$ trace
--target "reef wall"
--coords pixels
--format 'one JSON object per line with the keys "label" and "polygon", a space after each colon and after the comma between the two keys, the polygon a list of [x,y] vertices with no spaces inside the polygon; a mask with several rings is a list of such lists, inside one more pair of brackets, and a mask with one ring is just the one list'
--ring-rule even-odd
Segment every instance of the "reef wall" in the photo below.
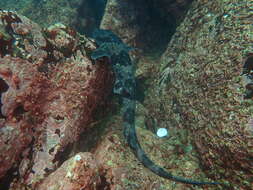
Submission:
{"label": "reef wall", "polygon": [[[1,102],[0,135],[0,161],[1,165],[0,170],[1,185],[7,190],[7,183],[11,182],[12,178],[19,178],[18,183],[29,185],[34,188],[47,175],[56,169],[67,157],[68,146],[78,140],[81,133],[91,127],[90,123],[94,122],[98,107],[104,104],[111,91],[112,82],[113,78],[107,60],[100,60],[98,64],[93,64],[89,57],[89,53],[96,48],[96,44],[85,37],[80,35],[73,30],[61,24],[53,25],[44,30],[38,25],[25,17],[14,12],[4,11],[0,11],[0,82]],[[14,184],[13,189],[18,189]],[[14,174],[16,170],[16,177]]]}
{"label": "reef wall", "polygon": [[[253,171],[252,158],[253,160],[253,139],[252,116],[253,101],[252,96],[252,73],[253,63],[252,59],[253,49],[252,16],[253,2],[246,0],[232,0],[225,1],[215,0],[211,1],[203,0],[196,0],[192,5],[187,14],[184,20],[177,29],[161,59],[160,76],[158,81],[160,85],[156,88],[156,92],[160,92],[160,106],[166,110],[163,117],[171,126],[188,130],[190,138],[199,153],[199,157],[201,164],[208,175],[214,179],[227,181],[232,184],[230,189],[253,189],[252,177]],[[158,95],[154,92],[153,99]],[[156,112],[160,109],[157,107]]]}
{"label": "reef wall", "polygon": [[[0,135],[0,183],[6,189],[44,189],[54,187],[60,190],[93,189],[167,189],[184,190],[188,189],[211,190],[224,189],[224,186],[213,186],[195,187],[162,179],[144,168],[135,158],[127,146],[122,135],[122,122],[119,115],[109,116],[108,121],[99,123],[98,130],[105,129],[102,134],[94,134],[89,130],[100,105],[106,101],[112,85],[112,74],[105,59],[94,65],[89,58],[90,52],[96,48],[96,43],[61,24],[56,24],[44,29],[25,17],[12,12],[0,11],[0,90],[1,94]],[[252,115],[253,79],[252,18],[253,2],[246,0],[209,0],[181,1],[166,1],[160,0],[155,9],[167,20],[173,15],[179,25],[160,61],[147,57],[141,57],[138,65],[137,76],[145,82],[145,99],[143,105],[137,103],[136,124],[139,137],[144,149],[154,161],[176,175],[199,180],[207,181],[207,175],[213,181],[230,183],[229,189],[252,190],[253,161],[253,120]],[[154,43],[147,46],[141,39],[142,34],[146,32],[147,36],[155,34],[149,24],[151,17],[146,17],[150,6],[143,6],[143,1],[128,1],[126,6],[120,6],[115,0],[108,0],[102,20],[101,27],[111,29],[122,37],[124,41],[135,47],[157,48]],[[81,5],[80,1],[71,1],[75,9],[64,10],[60,13],[55,12],[58,16],[41,17],[40,12],[36,18],[44,26],[56,21],[74,25],[72,18],[78,17],[77,7]],[[91,153],[76,153],[70,145],[78,142],[84,148],[89,146],[79,139],[80,133],[87,131],[86,136],[98,144]],[[147,129],[155,127],[168,127],[171,136],[166,139],[159,139]],[[57,7],[57,1],[34,1],[46,5],[48,15],[53,7]],[[84,22],[84,27],[89,21],[78,18]],[[184,19],[185,7],[189,9]],[[26,10],[26,14],[31,10],[31,6]],[[64,12],[72,13],[63,16]],[[74,151],[72,158],[69,152]],[[156,2],[150,0],[149,5]],[[102,138],[97,141],[98,136]]]}
{"label": "reef wall", "polygon": [[192,1],[192,0],[175,1],[175,0],[166,1],[162,0],[130,0],[122,1],[112,0],[108,0],[105,8],[105,12],[102,18],[101,22],[100,27],[104,29],[109,29],[113,31],[122,38],[124,42],[134,47],[139,48],[145,52],[150,52],[158,50],[162,51],[169,41],[172,34],[175,30],[175,27],[181,22],[184,17],[186,12]]}
{"label": "reef wall", "polygon": [[25,16],[32,20],[38,24],[42,27],[47,27],[50,25],[60,22],[68,26],[69,26],[73,27],[78,16],[78,9],[81,5],[83,1],[84,0],[70,0],[72,1],[66,0],[18,0],[20,1],[13,0],[9,0],[7,1],[1,1],[0,4],[1,9],[6,10],[12,11],[16,11],[20,14]]}

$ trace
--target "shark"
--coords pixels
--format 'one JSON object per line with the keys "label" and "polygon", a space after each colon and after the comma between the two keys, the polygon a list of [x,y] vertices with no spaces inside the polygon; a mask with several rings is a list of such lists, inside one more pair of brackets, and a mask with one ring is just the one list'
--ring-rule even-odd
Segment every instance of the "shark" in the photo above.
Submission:
{"label": "shark", "polygon": [[142,148],[138,140],[135,127],[135,120],[136,98],[136,89],[135,68],[133,63],[130,57],[129,52],[134,49],[127,45],[115,34],[109,30],[96,29],[94,32],[92,37],[95,41],[98,47],[91,53],[90,57],[94,62],[99,59],[106,57],[108,58],[115,76],[115,80],[113,88],[113,93],[119,95],[121,102],[121,111],[123,119],[124,132],[124,136],[126,140],[128,145],[139,161],[147,168],[160,177],[187,184],[198,185],[217,185],[222,183],[217,182],[199,181],[194,180],[182,177],[176,176],[167,171],[163,168],[154,163],[147,155]]}

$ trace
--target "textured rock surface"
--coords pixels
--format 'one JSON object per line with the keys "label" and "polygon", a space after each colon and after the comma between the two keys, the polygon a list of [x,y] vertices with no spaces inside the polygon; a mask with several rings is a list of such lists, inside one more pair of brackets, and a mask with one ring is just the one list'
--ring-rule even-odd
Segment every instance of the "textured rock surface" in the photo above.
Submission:
{"label": "textured rock surface", "polygon": [[[0,158],[1,166],[0,177],[3,177],[7,170],[11,168],[15,162],[19,159],[21,152],[25,150],[32,140],[32,124],[29,120],[29,116],[27,111],[33,109],[34,104],[29,101],[33,99],[33,96],[39,95],[41,91],[38,84],[39,76],[36,72],[31,63],[25,60],[18,58],[14,58],[10,56],[6,56],[0,59],[0,66],[1,88],[1,111],[2,115],[1,119],[0,136]],[[8,87],[7,91],[3,92],[6,84]],[[38,89],[34,92],[34,87]]]}
{"label": "textured rock surface", "polygon": [[[50,27],[42,31],[40,27],[25,17],[16,14],[12,12],[0,11],[0,47],[1,106],[0,149],[0,160],[1,166],[0,177],[9,177],[4,175],[10,168],[15,169],[19,166],[18,174],[21,177],[17,183],[29,184],[34,186],[47,175],[58,167],[58,164],[65,160],[64,152],[70,144],[76,141],[81,133],[88,128],[94,117],[97,110],[98,106],[102,104],[111,91],[112,75],[108,68],[108,64],[103,60],[96,64],[92,64],[87,54],[95,48],[95,44],[66,26],[59,24]],[[7,183],[4,179],[3,183]]]}
{"label": "textured rock surface", "polygon": [[44,27],[60,22],[66,25],[74,28],[78,31],[87,35],[90,35],[94,29],[99,27],[99,25],[104,29],[111,29],[116,33],[127,43],[132,46],[142,49],[146,51],[151,49],[155,45],[154,50],[164,49],[171,36],[170,34],[174,32],[175,27],[183,18],[192,0],[128,0],[123,1],[111,0],[105,1],[107,0],[74,0],[70,1],[66,0],[21,0],[19,1],[11,0],[0,2],[0,8],[8,10],[14,10],[21,14],[26,16],[34,21]]}
{"label": "textured rock surface", "polygon": [[21,14],[27,17],[37,23],[42,27],[47,27],[50,25],[57,23],[62,23],[75,29],[80,33],[87,35],[91,33],[94,29],[99,27],[100,21],[104,11],[105,3],[106,5],[106,0],[54,0],[9,0],[7,1],[0,1],[0,5],[1,9],[8,10],[17,11],[17,13]]}
{"label": "textured rock surface", "polygon": [[78,190],[82,189],[89,190],[103,189],[102,182],[99,173],[100,167],[96,160],[93,157],[91,153],[79,153],[74,156],[63,163],[61,167],[60,167],[53,173],[46,178],[43,182],[43,183],[39,185],[37,189],[40,190],[46,190],[50,188],[52,190]]}
{"label": "textured rock surface", "polygon": [[105,10],[105,13],[101,22],[101,26],[100,27],[104,29],[109,29],[113,31],[118,35],[119,35],[124,42],[128,44],[130,44],[135,47],[140,45],[140,40],[139,42],[140,35],[144,32],[142,27],[146,24],[149,19],[149,17],[147,14],[147,5],[143,4],[142,0],[133,1],[135,0],[122,1],[120,2],[116,0],[108,0],[107,3]]}
{"label": "textured rock surface", "polygon": [[[245,59],[248,65],[246,69],[250,77],[253,63],[251,56],[253,52],[252,45],[253,41],[252,24],[252,16],[253,2],[245,0],[227,1],[222,1],[216,0],[212,1],[202,0],[197,0],[192,6],[183,22],[178,28],[162,58],[160,85],[156,92],[163,90],[162,96],[160,96],[160,106],[152,110],[158,114],[163,108],[165,114],[159,116],[172,126],[179,128],[188,129],[189,135],[199,153],[200,161],[209,176],[217,180],[222,179],[231,183],[230,189],[253,189],[252,179],[253,167],[252,163],[253,153],[252,110],[253,101],[252,97],[245,99],[246,90],[242,74],[244,69]],[[154,93],[153,98],[158,97]]]}
{"label": "textured rock surface", "polygon": [[[68,159],[68,145],[75,141],[79,135],[93,119],[93,112],[106,95],[110,81],[110,75],[105,65],[92,65],[87,55],[95,46],[89,41],[89,49],[85,44],[88,40],[63,25],[58,24],[42,31],[39,26],[24,17],[9,12],[1,12],[0,31],[0,79],[2,109],[0,127],[0,175],[3,176],[11,168],[19,166],[17,171],[20,176],[12,185],[12,189],[27,190],[27,184],[38,185],[43,189],[55,185],[50,178],[56,175],[75,189],[77,184],[69,181],[65,174],[73,163],[77,170],[77,178],[84,179],[81,173],[84,172],[89,181],[82,181],[80,185],[95,182],[105,189],[172,189],[179,190],[206,189],[211,190],[224,189],[224,187],[195,187],[162,179],[145,169],[134,157],[123,140],[121,120],[115,117],[107,124],[102,123],[100,130],[107,126],[108,130],[100,140],[92,156],[87,153],[81,156],[93,169],[84,169],[71,158],[56,170],[62,162]],[[252,180],[253,136],[252,120],[252,79],[241,75],[244,69],[247,75],[252,76],[253,51],[252,46],[252,2],[245,0],[210,1],[204,0],[196,0],[192,5],[185,19],[178,29],[162,58],[161,65],[154,59],[151,66],[149,58],[145,58],[138,64],[137,76],[145,81],[144,87],[150,88],[145,91],[146,97],[144,104],[147,110],[138,105],[137,118],[137,126],[143,127],[145,122],[147,128],[151,130],[157,127],[167,127],[171,135],[169,139],[161,140],[142,128],[137,130],[144,149],[156,163],[164,167],[175,175],[206,181],[205,172],[211,180],[231,182],[230,189],[253,190]],[[126,15],[113,0],[108,0],[107,12],[103,20],[104,26],[115,31],[131,44],[136,44],[138,37],[141,33],[134,23],[144,10],[131,2]],[[165,4],[171,2],[183,7],[191,1],[161,1],[164,11],[169,10]],[[94,141],[101,133],[88,133],[86,137]],[[152,81],[160,68],[160,80]],[[133,13],[129,23],[124,21],[129,13]],[[43,180],[44,176],[55,171],[50,177]],[[109,18],[115,14],[114,24]],[[87,147],[85,143],[79,146]],[[199,164],[205,170],[201,171]]]}
{"label": "textured rock surface", "polygon": [[178,1],[174,0],[130,0],[122,1],[112,0],[108,0],[103,18],[100,27],[104,29],[109,29],[113,31],[122,38],[124,42],[134,47],[140,48],[146,51],[163,49],[163,46],[169,41],[171,32],[174,32],[175,27],[184,17],[186,11],[192,1],[193,0],[182,0]]}
{"label": "textured rock surface", "polygon": [[[122,120],[120,115],[112,117],[104,123],[101,123],[101,126],[105,127],[104,135],[101,136],[101,139],[94,150],[94,156],[99,163],[103,166],[104,172],[103,176],[106,178],[107,188],[112,190],[121,189],[138,190],[169,189],[182,190],[191,189],[191,185],[176,183],[170,180],[166,180],[156,175],[144,167],[135,157],[126,143],[123,136],[122,129]],[[181,146],[182,142],[179,141],[178,135],[184,136],[185,131],[180,134],[177,130],[170,129],[171,137],[167,139],[160,139],[151,132],[140,127],[144,126],[143,119],[145,116],[147,110],[138,104],[137,121],[136,125],[137,129],[138,137],[145,151],[150,157],[156,163],[166,168],[166,169],[174,174],[191,178],[202,180],[207,180],[204,173],[199,168],[198,161],[196,157],[196,152],[191,150],[190,145],[188,148]],[[203,188],[199,187],[193,187],[197,190]],[[188,141],[185,138],[184,141]]]}
{"label": "textured rock surface", "polygon": [[8,10],[17,11],[18,13],[23,15],[31,19],[38,24],[43,27],[47,27],[50,25],[60,22],[64,24],[69,26],[73,26],[74,22],[78,15],[78,8],[81,4],[83,0],[70,0],[72,1],[64,0],[52,0],[54,1],[48,0],[18,0],[20,1],[13,0],[9,0],[7,1],[0,1],[0,5],[1,9]]}

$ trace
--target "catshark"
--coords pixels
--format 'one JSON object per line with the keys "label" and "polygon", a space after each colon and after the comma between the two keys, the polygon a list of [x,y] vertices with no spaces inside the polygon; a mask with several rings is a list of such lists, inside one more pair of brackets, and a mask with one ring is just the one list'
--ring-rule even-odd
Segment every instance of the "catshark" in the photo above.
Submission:
{"label": "catshark", "polygon": [[121,109],[123,117],[124,136],[129,146],[137,158],[143,165],[154,173],[161,177],[175,181],[187,184],[198,185],[216,185],[222,183],[216,182],[211,182],[197,181],[189,179],[182,177],[175,176],[153,162],[146,154],[142,148],[139,142],[136,134],[135,125],[135,119],[136,97],[136,82],[134,72],[134,66],[129,55],[129,51],[133,49],[125,44],[116,34],[109,30],[96,30],[93,35],[94,40],[99,47],[91,53],[91,59],[94,61],[101,58],[105,57],[109,58],[115,77],[115,81],[113,89],[113,92],[121,97]]}

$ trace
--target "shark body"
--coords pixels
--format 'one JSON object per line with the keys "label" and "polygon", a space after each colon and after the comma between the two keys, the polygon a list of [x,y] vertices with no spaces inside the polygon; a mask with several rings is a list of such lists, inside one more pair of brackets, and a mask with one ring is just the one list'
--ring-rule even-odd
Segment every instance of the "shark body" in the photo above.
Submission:
{"label": "shark body", "polygon": [[129,52],[131,48],[123,43],[121,39],[112,32],[108,30],[97,30],[94,34],[94,39],[98,46],[98,48],[91,53],[91,59],[95,60],[104,57],[108,57],[112,66],[113,71],[115,75],[115,82],[113,92],[121,97],[122,104],[122,108],[124,131],[124,136],[129,146],[139,161],[147,168],[159,176],[168,179],[178,182],[195,185],[216,185],[222,183],[216,182],[207,182],[197,181],[181,177],[175,176],[168,172],[164,169],[151,161],[142,148],[139,142],[136,134],[135,125],[136,92],[136,83],[134,75],[134,66],[129,56]]}

